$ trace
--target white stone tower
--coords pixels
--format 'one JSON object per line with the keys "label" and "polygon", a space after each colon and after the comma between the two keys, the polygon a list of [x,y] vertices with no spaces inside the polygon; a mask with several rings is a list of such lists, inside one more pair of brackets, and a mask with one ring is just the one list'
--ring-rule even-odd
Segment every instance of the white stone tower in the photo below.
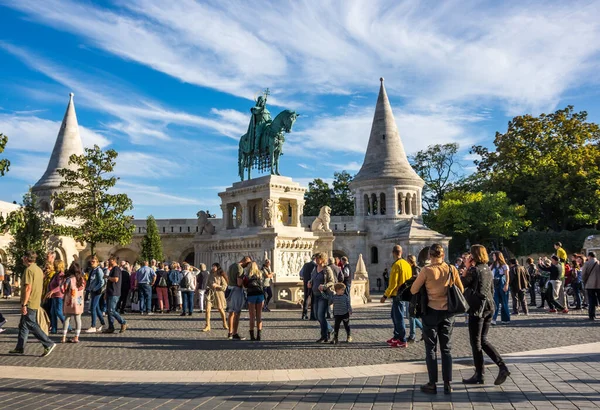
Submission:
{"label": "white stone tower", "polygon": [[381,83],[367,149],[362,167],[351,183],[351,188],[355,198],[355,215],[369,220],[376,219],[397,219],[420,218],[422,211],[421,195],[424,182],[415,172],[408,161],[397,127],[384,85],[384,79],[380,78]]}
{"label": "white stone tower", "polygon": [[61,190],[60,184],[63,180],[58,171],[59,169],[72,167],[69,163],[70,156],[74,154],[79,155],[83,155],[83,147],[79,131],[77,119],[73,100],[74,94],[70,92],[70,97],[68,105],[46,171],[39,181],[32,187],[32,191],[38,198],[40,208],[44,211],[51,212],[62,204],[56,204],[52,198],[53,194]]}

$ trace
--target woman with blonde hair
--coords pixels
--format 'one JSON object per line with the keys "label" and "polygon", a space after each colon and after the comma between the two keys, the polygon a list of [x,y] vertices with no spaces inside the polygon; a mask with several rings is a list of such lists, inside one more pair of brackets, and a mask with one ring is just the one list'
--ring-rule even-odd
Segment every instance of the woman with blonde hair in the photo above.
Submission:
{"label": "woman with blonde hair", "polygon": [[226,304],[225,291],[227,288],[227,278],[219,263],[213,263],[211,270],[208,276],[206,287],[206,325],[202,332],[207,332],[211,330],[211,311],[213,304],[219,312],[223,322],[223,326],[225,330],[229,330],[226,318],[225,310]]}
{"label": "woman with blonde hair", "polygon": [[510,311],[508,303],[509,287],[509,281],[510,277],[509,272],[509,268],[505,261],[503,254],[499,251],[492,252],[493,263],[491,267],[494,277],[494,301],[496,306],[494,315],[491,324],[496,325],[497,316],[500,311],[502,323],[510,323]]}
{"label": "woman with blonde hair", "polygon": [[[262,314],[265,298],[263,287],[262,272],[259,268],[257,262],[252,262],[246,279],[247,297],[249,315],[250,337],[251,341],[261,340],[262,324]],[[256,322],[256,338],[254,330]]]}
{"label": "woman with blonde hair", "polygon": [[58,334],[58,318],[64,325],[65,321],[65,317],[63,313],[63,302],[64,294],[62,290],[62,285],[65,275],[65,263],[61,260],[56,260],[54,263],[54,274],[48,285],[48,291],[44,298],[51,299],[50,322],[51,320],[50,334]]}
{"label": "woman with blonde hair", "polygon": [[336,282],[336,278],[332,270],[328,265],[328,257],[326,253],[322,252],[316,255],[315,261],[316,265],[311,274],[311,278],[307,285],[308,288],[311,289],[312,297],[314,301],[313,306],[316,311],[316,316],[320,326],[320,338],[315,342],[320,343],[329,343],[329,335],[333,330],[327,321],[326,317],[329,301],[327,294],[333,293],[334,289],[334,285]]}
{"label": "woman with blonde hair", "polygon": [[438,380],[437,352],[438,339],[440,347],[444,388],[444,393],[448,394],[452,392],[451,384],[452,378],[452,367],[451,338],[454,321],[454,315],[448,311],[448,289],[452,283],[463,292],[463,287],[457,269],[448,265],[444,261],[444,248],[439,244],[433,244],[429,250],[430,264],[422,268],[411,288],[411,294],[418,294],[423,286],[427,294],[428,300],[426,312],[422,319],[426,354],[426,362],[429,378],[429,382],[420,388],[422,392],[430,394],[437,394],[436,384]]}

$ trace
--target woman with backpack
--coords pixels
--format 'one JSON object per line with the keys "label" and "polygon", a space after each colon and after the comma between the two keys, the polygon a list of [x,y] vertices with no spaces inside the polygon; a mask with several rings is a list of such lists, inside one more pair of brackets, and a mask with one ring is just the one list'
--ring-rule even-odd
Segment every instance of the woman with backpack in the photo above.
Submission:
{"label": "woman with backpack", "polygon": [[483,352],[487,354],[494,363],[499,366],[500,370],[494,384],[501,385],[510,374],[501,356],[492,344],[488,341],[487,336],[495,309],[494,296],[494,275],[488,266],[489,258],[485,247],[477,244],[472,246],[470,254],[465,260],[467,268],[461,278],[465,291],[465,296],[470,307],[468,312],[469,316],[468,327],[475,368],[475,373],[471,378],[462,380],[464,384],[484,384],[484,374],[485,370]]}
{"label": "woman with backpack", "polygon": [[182,312],[180,316],[185,316],[187,311],[187,316],[192,316],[194,304],[194,295],[197,284],[196,274],[195,276],[191,271],[189,263],[184,262],[182,265],[182,275],[180,285],[180,289],[182,296],[183,304],[183,308]]}
{"label": "woman with backpack", "polygon": [[169,274],[168,265],[161,262],[158,263],[158,268],[156,272],[157,277],[156,282],[156,291],[158,299],[158,309],[159,313],[164,313],[169,311],[170,309],[168,293],[168,276]]}
{"label": "woman with backpack", "polygon": [[[262,311],[265,299],[263,287],[262,271],[259,268],[256,262],[252,262],[250,268],[248,275],[245,281],[247,290],[247,298],[249,314],[250,337],[251,341],[261,340],[262,322]],[[255,323],[257,331],[255,336]]]}
{"label": "woman with backpack", "polygon": [[63,329],[62,343],[68,342],[66,338],[70,321],[73,318],[76,324],[76,333],[74,338],[68,340],[69,343],[79,343],[79,338],[82,327],[81,316],[84,310],[84,300],[85,282],[83,274],[78,263],[73,262],[66,273],[65,279],[62,285],[62,290],[64,294],[64,298],[63,311],[66,318]]}

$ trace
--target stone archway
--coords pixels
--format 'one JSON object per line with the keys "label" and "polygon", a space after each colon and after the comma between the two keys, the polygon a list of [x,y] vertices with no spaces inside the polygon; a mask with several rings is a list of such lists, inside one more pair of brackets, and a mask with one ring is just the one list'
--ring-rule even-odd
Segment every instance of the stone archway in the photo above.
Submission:
{"label": "stone archway", "polygon": [[133,250],[129,248],[120,248],[112,253],[112,255],[116,257],[118,261],[123,261],[123,260],[127,261],[132,264],[136,262],[139,257],[139,255]]}
{"label": "stone archway", "polygon": [[188,263],[189,264],[193,266],[194,266],[195,262],[195,252],[194,248],[189,248],[184,251],[180,254],[179,261]]}
{"label": "stone archway", "polygon": [[344,256],[346,256],[348,259],[348,255],[347,252],[342,249],[334,249],[332,252],[333,257],[336,257],[341,258]]}

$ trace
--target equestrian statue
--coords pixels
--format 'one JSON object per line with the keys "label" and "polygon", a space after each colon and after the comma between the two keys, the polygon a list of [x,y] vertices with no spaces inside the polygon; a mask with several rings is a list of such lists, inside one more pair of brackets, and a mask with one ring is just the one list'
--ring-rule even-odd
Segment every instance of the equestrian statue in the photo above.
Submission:
{"label": "equestrian statue", "polygon": [[284,134],[291,132],[294,123],[299,115],[295,111],[287,110],[281,111],[273,120],[266,104],[269,92],[268,88],[263,94],[256,99],[256,104],[251,110],[252,115],[249,124],[247,133],[242,136],[239,143],[238,160],[238,164],[239,176],[243,182],[246,170],[248,171],[248,175],[247,179],[251,179],[251,171],[254,167],[260,172],[270,172],[271,175],[280,175],[279,170],[279,159],[283,152],[283,144],[285,140]]}

